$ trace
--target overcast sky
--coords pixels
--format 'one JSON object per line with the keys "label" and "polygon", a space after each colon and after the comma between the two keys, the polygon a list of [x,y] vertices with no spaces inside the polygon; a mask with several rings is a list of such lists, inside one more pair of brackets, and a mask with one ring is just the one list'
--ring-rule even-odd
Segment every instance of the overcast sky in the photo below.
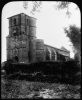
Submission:
{"label": "overcast sky", "polygon": [[33,16],[30,12],[32,8],[32,2],[29,1],[29,4],[27,9],[25,10],[23,6],[23,2],[22,1],[20,2],[10,2],[5,5],[4,6],[2,10],[2,33],[1,37],[2,41],[2,55],[1,62],[6,61],[7,58],[5,57],[7,56],[6,51],[6,36],[8,36],[9,32],[9,27],[8,29],[9,25],[8,20],[7,18],[14,15],[21,13],[24,13],[30,16],[37,18],[37,29],[36,34],[37,38],[45,40],[44,41],[44,43],[55,47],[60,48],[63,46],[68,50],[70,51],[70,56],[72,57],[74,56],[70,41],[68,37],[66,37],[66,34],[64,32],[64,27],[68,27],[70,25],[74,25],[74,23],[77,27],[81,27],[81,19],[80,8],[76,9],[77,5],[73,3],[72,2],[69,6],[69,11],[71,12],[71,16],[70,17],[66,16],[66,9],[62,10],[59,10],[55,9],[56,3],[57,2],[42,2],[41,9],[40,7],[40,12],[36,12]]}

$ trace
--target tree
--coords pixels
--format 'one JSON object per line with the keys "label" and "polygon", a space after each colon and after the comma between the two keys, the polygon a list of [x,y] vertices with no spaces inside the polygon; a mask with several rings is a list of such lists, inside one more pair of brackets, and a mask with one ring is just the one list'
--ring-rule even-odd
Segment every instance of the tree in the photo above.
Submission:
{"label": "tree", "polygon": [[[75,84],[80,84],[81,80],[81,33],[80,28],[76,27],[75,25],[71,25],[68,30],[66,27],[65,30],[64,28],[65,32],[69,38],[73,45],[73,47],[75,54],[74,61],[77,62],[77,61],[80,63],[76,63],[76,66],[74,66],[74,71],[75,71],[77,72],[71,75],[73,75],[72,79]],[[72,66],[73,63],[70,63],[72,64],[68,66]]]}
{"label": "tree", "polygon": [[67,38],[68,36],[73,45],[73,47],[75,54],[75,59],[78,59],[76,60],[81,61],[81,33],[80,28],[76,27],[75,25],[71,25],[68,30],[67,28],[64,29],[66,34],[67,34]]}

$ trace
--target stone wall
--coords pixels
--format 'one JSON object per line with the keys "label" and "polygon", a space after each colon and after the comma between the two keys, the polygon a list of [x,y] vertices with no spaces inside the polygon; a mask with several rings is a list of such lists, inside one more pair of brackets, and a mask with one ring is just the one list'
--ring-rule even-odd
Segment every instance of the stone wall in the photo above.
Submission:
{"label": "stone wall", "polygon": [[40,62],[38,61],[44,61],[45,59],[44,44],[44,41],[41,39],[37,39],[36,42],[36,61]]}
{"label": "stone wall", "polygon": [[28,62],[28,58],[29,44],[28,37],[26,38],[27,37],[23,35],[23,36],[18,38],[17,36],[17,38],[13,38],[11,37],[7,38],[7,58],[9,59],[13,59],[16,55],[18,58],[20,63],[21,62],[25,62],[23,61]]}

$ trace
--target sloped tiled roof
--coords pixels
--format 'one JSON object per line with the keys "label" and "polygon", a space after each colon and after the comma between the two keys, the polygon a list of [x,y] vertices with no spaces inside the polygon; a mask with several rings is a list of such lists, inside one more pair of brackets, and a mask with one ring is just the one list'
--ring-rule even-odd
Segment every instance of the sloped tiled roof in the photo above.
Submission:
{"label": "sloped tiled roof", "polygon": [[60,49],[66,51],[68,51],[66,48],[62,46]]}

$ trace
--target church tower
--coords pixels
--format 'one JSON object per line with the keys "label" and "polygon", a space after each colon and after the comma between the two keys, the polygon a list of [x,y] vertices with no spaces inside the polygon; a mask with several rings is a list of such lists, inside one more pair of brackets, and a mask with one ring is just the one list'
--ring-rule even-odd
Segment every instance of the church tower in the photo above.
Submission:
{"label": "church tower", "polygon": [[17,59],[18,62],[23,62],[27,63],[34,62],[36,57],[35,57],[36,55],[35,50],[36,52],[35,48],[36,32],[36,19],[27,15],[26,15],[22,13],[8,18],[9,20],[9,35],[7,37],[7,60],[12,59]]}

